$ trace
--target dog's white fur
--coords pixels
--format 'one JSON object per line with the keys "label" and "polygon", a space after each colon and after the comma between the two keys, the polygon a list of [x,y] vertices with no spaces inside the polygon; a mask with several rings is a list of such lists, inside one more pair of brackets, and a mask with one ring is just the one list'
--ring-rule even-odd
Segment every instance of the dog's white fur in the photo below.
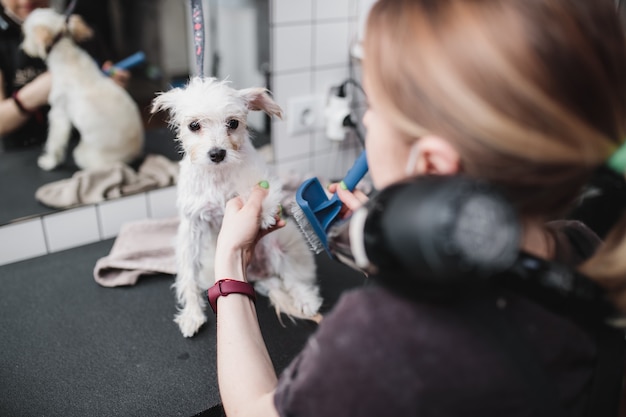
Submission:
{"label": "dog's white fur", "polygon": [[72,126],[80,132],[80,140],[73,153],[75,163],[80,169],[105,168],[116,162],[130,163],[143,152],[144,133],[142,119],[137,105],[125,89],[117,84],[102,72],[94,60],[74,42],[88,39],[94,33],[78,15],[72,15],[68,22],[63,15],[49,8],[43,8],[32,11],[23,24],[24,40],[21,47],[28,55],[44,59],[51,74],[52,82],[49,98],[50,110],[48,119],[49,129],[44,151],[38,160],[38,165],[45,170],[52,170],[64,161]]}
{"label": "dog's white fur", "polygon": [[[183,152],[177,189],[177,204],[180,220],[176,245],[178,271],[174,284],[179,308],[175,321],[185,337],[192,337],[205,322],[206,290],[215,282],[214,269],[215,246],[227,200],[237,195],[247,198],[253,186],[263,179],[270,182],[269,193],[263,203],[262,229],[275,225],[281,199],[281,186],[251,142],[246,122],[249,110],[262,110],[270,115],[282,117],[281,108],[270,98],[265,88],[232,89],[227,82],[211,78],[193,77],[184,88],[176,88],[157,95],[153,102],[152,111],[169,110],[170,123],[175,129]],[[248,277],[259,293],[267,295],[279,314],[284,313],[291,317],[313,318],[317,315],[322,302],[316,282],[316,266],[314,257],[295,225],[288,221],[286,226],[265,236],[258,242],[253,260],[247,272]]]}

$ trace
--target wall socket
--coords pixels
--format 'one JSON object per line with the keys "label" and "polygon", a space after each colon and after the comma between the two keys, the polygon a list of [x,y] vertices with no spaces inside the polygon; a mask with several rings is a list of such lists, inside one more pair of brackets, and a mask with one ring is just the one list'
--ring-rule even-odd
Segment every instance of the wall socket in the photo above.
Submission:
{"label": "wall socket", "polygon": [[323,106],[324,108],[324,97],[320,95],[313,95],[309,96],[302,96],[293,98],[288,101],[288,133],[294,135],[311,132],[319,128],[323,127],[324,123]]}

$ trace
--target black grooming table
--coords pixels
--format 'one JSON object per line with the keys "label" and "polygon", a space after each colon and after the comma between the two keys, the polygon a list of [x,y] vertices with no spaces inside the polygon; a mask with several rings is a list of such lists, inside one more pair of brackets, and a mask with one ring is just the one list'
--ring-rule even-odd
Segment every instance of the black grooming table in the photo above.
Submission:
{"label": "black grooming table", "polygon": [[[188,340],[182,336],[173,320],[175,312],[172,275],[144,276],[132,287],[102,288],[93,280],[93,268],[98,258],[108,255],[113,243],[113,239],[0,267],[1,293],[0,298],[0,416],[25,416],[107,416],[195,416],[220,402],[217,385],[214,318],[210,318],[197,336]],[[259,296],[257,307],[261,327],[276,369],[283,370],[317,326],[313,322],[283,320],[284,328],[279,322],[267,299]],[[323,253],[316,257],[326,312],[333,305],[344,290],[365,283],[363,276],[332,260]]]}

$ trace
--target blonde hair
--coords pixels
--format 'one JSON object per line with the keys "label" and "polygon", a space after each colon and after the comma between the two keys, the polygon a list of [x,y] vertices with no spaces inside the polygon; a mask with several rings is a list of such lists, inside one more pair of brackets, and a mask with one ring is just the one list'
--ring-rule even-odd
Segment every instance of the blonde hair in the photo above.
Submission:
{"label": "blonde hair", "polygon": [[[364,47],[364,70],[369,87],[380,100],[379,106],[403,133],[415,139],[427,132],[447,138],[459,150],[463,172],[499,184],[524,216],[543,216],[546,220],[561,216],[569,209],[595,169],[604,163],[626,138],[626,42],[613,2],[580,0],[379,0],[373,6],[368,19]],[[613,287],[626,284],[625,224],[617,227],[597,256],[584,266],[584,270],[601,281],[611,274]],[[625,254],[621,260],[615,249]]]}

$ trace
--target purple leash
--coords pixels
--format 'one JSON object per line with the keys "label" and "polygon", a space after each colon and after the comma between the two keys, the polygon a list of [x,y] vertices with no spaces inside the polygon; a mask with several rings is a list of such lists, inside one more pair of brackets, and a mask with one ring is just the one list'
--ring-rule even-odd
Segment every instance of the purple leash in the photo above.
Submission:
{"label": "purple leash", "polygon": [[66,17],[66,22],[70,20],[69,19],[76,6],[77,0],[72,0],[64,12],[64,16]]}
{"label": "purple leash", "polygon": [[204,23],[204,17],[202,5],[202,0],[191,0],[191,7],[193,35],[194,47],[194,51],[196,58],[196,67],[199,76],[204,77],[204,46],[205,42]]}

